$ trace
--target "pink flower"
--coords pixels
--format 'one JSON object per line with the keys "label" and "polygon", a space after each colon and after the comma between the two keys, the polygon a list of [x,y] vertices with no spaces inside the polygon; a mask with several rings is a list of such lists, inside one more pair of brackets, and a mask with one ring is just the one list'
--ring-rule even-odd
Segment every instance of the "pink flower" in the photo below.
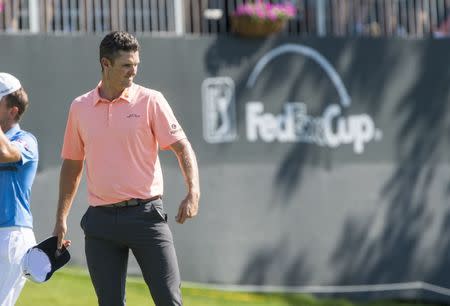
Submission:
{"label": "pink flower", "polygon": [[263,20],[269,20],[274,21],[278,19],[286,19],[295,17],[297,11],[295,6],[291,3],[287,2],[275,4],[261,0],[257,0],[254,2],[249,2],[242,4],[238,5],[232,16],[248,16],[256,19]]}
{"label": "pink flower", "polygon": [[278,17],[279,16],[275,13],[277,12],[271,11],[267,13],[268,18],[272,21],[275,21]]}
{"label": "pink flower", "polygon": [[266,14],[265,10],[261,7],[257,7],[255,10],[256,16],[260,18],[260,19],[264,19],[266,15]]}

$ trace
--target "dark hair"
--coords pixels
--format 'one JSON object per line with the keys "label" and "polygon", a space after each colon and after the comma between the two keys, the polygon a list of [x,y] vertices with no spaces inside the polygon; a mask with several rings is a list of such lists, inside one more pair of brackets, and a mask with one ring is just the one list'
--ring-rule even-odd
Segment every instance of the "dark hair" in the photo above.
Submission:
{"label": "dark hair", "polygon": [[17,107],[18,108],[18,112],[15,119],[17,121],[19,121],[22,115],[26,110],[29,104],[28,96],[24,89],[20,87],[20,89],[16,91],[5,96],[7,108]]}
{"label": "dark hair", "polygon": [[[140,47],[138,42],[136,38],[132,34],[122,31],[115,31],[106,35],[103,39],[100,44],[99,50],[100,60],[104,57],[108,59],[113,63],[118,54],[119,51],[124,51],[128,52],[133,51],[138,51]],[[103,65],[102,68],[103,71]]]}

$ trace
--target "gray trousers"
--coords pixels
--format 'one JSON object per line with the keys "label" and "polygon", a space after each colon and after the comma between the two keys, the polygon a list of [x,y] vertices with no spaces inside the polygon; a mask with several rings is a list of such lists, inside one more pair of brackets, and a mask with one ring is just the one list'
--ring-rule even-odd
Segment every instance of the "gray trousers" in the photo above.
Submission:
{"label": "gray trousers", "polygon": [[98,298],[99,306],[125,306],[125,288],[129,250],[132,251],[141,269],[145,281],[156,306],[182,306],[181,292],[180,288],[181,283],[178,265],[172,235],[168,225],[166,216],[164,212],[162,200],[158,199],[138,206],[117,208],[113,207],[89,207],[81,220],[80,224],[85,234],[85,252],[90,276]]}

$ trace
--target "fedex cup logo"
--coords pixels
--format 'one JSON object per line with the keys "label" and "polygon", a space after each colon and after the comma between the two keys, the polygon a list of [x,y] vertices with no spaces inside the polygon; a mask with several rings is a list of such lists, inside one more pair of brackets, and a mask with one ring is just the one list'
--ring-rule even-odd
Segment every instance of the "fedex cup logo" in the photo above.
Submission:
{"label": "fedex cup logo", "polygon": [[[335,148],[344,144],[351,144],[354,152],[360,154],[364,152],[365,146],[368,142],[382,139],[382,132],[376,128],[373,119],[367,114],[358,114],[346,116],[342,116],[342,110],[351,105],[351,99],[340,77],[332,66],[322,55],[312,48],[296,44],[286,44],[272,50],[263,56],[258,62],[251,73],[247,82],[246,87],[250,89],[254,86],[258,77],[266,66],[275,58],[287,53],[294,53],[303,55],[315,61],[324,71],[335,87],[339,96],[339,104],[331,104],[325,108],[321,116],[315,117],[308,115],[306,103],[300,102],[288,102],[284,103],[283,111],[279,114],[272,114],[264,111],[264,104],[260,101],[250,101],[245,104],[246,134],[247,140],[251,142],[259,141],[270,142],[305,142]],[[212,143],[232,142],[237,138],[236,116],[234,90],[234,83],[232,79],[227,77],[205,79],[202,86],[204,134],[205,141]]]}

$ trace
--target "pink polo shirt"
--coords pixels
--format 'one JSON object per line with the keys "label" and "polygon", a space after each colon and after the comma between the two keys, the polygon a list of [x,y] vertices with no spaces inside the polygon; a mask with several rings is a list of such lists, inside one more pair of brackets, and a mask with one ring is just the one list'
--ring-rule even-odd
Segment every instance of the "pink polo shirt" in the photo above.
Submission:
{"label": "pink polo shirt", "polygon": [[68,118],[61,155],[63,159],[80,160],[85,160],[88,192],[88,201],[91,206],[105,205],[133,198],[139,198],[143,199],[163,194],[163,178],[158,155],[158,147],[165,148],[178,141],[187,137],[175,117],[167,101],[160,92],[134,84],[123,92],[120,97],[111,102],[101,98],[99,94],[99,85],[95,89],[75,99],[71,105]]}

